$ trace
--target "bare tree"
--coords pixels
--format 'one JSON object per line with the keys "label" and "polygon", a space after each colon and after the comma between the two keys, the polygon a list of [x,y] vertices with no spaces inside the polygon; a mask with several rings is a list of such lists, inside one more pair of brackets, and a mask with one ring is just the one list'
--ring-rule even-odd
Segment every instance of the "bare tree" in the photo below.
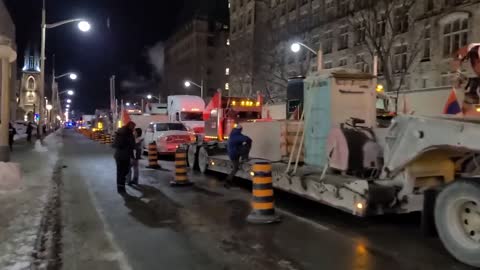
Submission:
{"label": "bare tree", "polygon": [[395,111],[398,111],[398,99],[401,88],[404,86],[407,76],[421,49],[421,42],[424,36],[425,27],[414,26],[414,9],[423,2],[420,0],[354,0],[353,5],[347,17],[350,25],[354,30],[356,43],[362,43],[372,58],[378,56],[379,75],[383,76],[387,91],[391,91],[396,92]]}

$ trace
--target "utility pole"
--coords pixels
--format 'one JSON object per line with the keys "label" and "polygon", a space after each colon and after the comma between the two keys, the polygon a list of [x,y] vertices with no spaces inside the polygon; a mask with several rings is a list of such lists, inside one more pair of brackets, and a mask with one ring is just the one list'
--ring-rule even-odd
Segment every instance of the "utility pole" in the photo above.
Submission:
{"label": "utility pole", "polygon": [[116,100],[115,95],[116,95],[115,90],[115,75],[112,75],[110,78],[110,109],[112,113],[113,129],[114,130],[116,130],[118,118],[118,112],[116,104]]}
{"label": "utility pole", "polygon": [[[45,88],[45,62],[46,58],[45,54],[46,40],[46,30],[47,26],[46,23],[46,9],[45,0],[43,0],[42,10],[41,35],[41,54],[40,58],[41,62],[40,71],[40,84],[39,107],[39,111],[40,119],[38,125],[41,125],[43,120],[45,120],[44,113],[44,105],[43,107],[44,102]],[[39,135],[40,138],[42,138],[42,128],[40,128]]]}

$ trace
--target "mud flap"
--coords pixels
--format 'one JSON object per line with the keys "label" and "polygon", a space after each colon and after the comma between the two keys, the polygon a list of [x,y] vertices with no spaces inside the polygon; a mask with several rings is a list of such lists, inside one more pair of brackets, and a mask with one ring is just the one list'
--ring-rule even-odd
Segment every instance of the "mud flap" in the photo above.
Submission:
{"label": "mud flap", "polygon": [[421,229],[424,236],[429,237],[434,237],[438,236],[435,224],[434,215],[434,210],[436,198],[439,192],[440,191],[433,189],[425,190],[424,193],[423,210],[421,216]]}

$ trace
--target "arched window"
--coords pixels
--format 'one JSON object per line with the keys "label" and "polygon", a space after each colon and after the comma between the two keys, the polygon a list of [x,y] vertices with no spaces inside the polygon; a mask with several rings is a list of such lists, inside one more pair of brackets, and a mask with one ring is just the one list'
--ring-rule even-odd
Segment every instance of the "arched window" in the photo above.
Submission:
{"label": "arched window", "polygon": [[26,85],[26,89],[30,91],[34,91],[36,89],[36,85],[35,78],[33,76],[29,76],[31,77],[28,77]]}

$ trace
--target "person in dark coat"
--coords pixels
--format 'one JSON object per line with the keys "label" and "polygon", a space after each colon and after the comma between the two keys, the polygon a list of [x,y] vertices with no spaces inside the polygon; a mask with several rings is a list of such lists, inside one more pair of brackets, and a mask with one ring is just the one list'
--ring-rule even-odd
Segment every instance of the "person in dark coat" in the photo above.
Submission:
{"label": "person in dark coat", "polygon": [[117,191],[122,194],[126,193],[125,185],[126,183],[126,178],[130,170],[131,160],[134,159],[135,139],[134,135],[135,123],[130,121],[124,126],[117,131],[113,145],[115,152],[114,157],[116,162],[117,172]]}
{"label": "person in dark coat", "polygon": [[141,128],[136,128],[134,132],[135,139],[135,143],[134,158],[132,161],[131,166],[131,171],[128,180],[129,178],[129,185],[138,185],[139,175],[139,160],[141,160],[143,143],[142,130]]}
{"label": "person in dark coat", "polygon": [[242,127],[238,124],[231,132],[229,136],[227,147],[228,147],[228,153],[229,157],[232,162],[233,166],[232,170],[227,179],[227,180],[224,186],[228,188],[232,183],[236,174],[238,171],[241,161],[247,161],[249,158],[249,153],[251,148],[252,142],[251,138],[242,134]]}
{"label": "person in dark coat", "polygon": [[26,132],[27,134],[27,141],[30,142],[32,141],[32,138],[33,126],[31,122],[29,122],[27,126]]}
{"label": "person in dark coat", "polygon": [[10,151],[13,151],[14,136],[18,133],[17,132],[16,130],[10,122],[9,125],[9,145]]}

